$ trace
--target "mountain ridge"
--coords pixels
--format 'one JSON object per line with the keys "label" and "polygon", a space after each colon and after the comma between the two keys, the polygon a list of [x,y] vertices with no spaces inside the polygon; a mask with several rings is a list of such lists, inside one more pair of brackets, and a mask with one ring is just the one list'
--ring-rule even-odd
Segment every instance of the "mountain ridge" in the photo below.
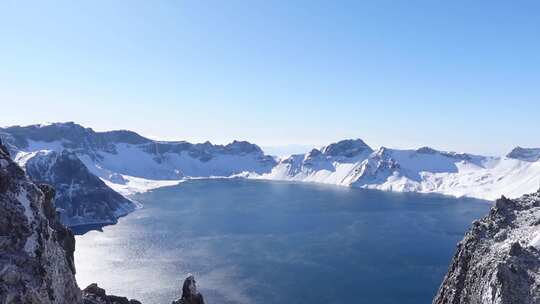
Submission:
{"label": "mountain ridge", "polygon": [[[417,149],[395,149],[384,147],[374,149],[360,139],[345,139],[305,153],[277,159],[267,155],[260,147],[246,141],[234,141],[225,145],[214,145],[209,142],[192,144],[186,141],[154,141],[129,130],[118,130],[98,132],[72,122],[41,125],[19,126],[0,128],[0,137],[8,147],[15,160],[23,167],[33,163],[32,158],[42,158],[52,152],[62,155],[64,150],[69,151],[71,162],[81,162],[91,174],[103,181],[107,187],[124,195],[145,191],[162,186],[173,185],[190,178],[236,177],[321,183],[344,186],[392,191],[409,191],[471,197],[492,200],[504,194],[510,197],[516,197],[535,190],[540,183],[540,160],[536,160],[536,154],[540,149],[527,149],[517,147],[506,156],[500,157],[441,151],[428,147],[421,147]],[[60,196],[66,197],[64,190],[70,188],[56,184]],[[82,184],[85,179],[74,176],[75,184]],[[110,208],[110,215],[118,217],[115,212],[122,209]],[[112,205],[109,198],[102,205]],[[40,179],[51,181],[44,176]]]}
{"label": "mountain ridge", "polygon": [[312,156],[321,154],[321,150],[315,149],[305,154],[298,154],[283,158],[278,163],[271,172],[257,177],[262,179],[312,182],[373,189],[395,191],[409,191],[425,193],[437,193],[454,196],[466,196],[484,199],[493,200],[503,194],[514,197],[533,191],[540,185],[540,161],[523,160],[516,157],[500,157],[484,156],[466,153],[439,151],[429,147],[424,147],[417,149],[394,149],[382,147],[353,160],[327,157],[323,160],[316,161]]}
{"label": "mountain ridge", "polygon": [[114,224],[118,218],[136,209],[136,204],[121,196],[117,192],[125,195],[167,185],[173,185],[189,177],[202,178],[218,176],[226,177],[249,172],[261,173],[269,172],[276,162],[273,157],[264,154],[260,147],[246,141],[234,141],[225,145],[214,145],[208,142],[194,144],[184,141],[154,141],[129,130],[97,132],[72,122],[41,125],[19,126],[0,128],[0,137],[17,163],[22,166],[34,181],[51,183],[57,190],[57,205],[62,212],[61,221],[68,226],[91,224]]}

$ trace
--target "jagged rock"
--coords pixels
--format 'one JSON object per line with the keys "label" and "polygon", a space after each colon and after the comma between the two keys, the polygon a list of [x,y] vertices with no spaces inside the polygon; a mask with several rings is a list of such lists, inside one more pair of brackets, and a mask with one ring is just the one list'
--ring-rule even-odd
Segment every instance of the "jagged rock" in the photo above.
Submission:
{"label": "jagged rock", "polygon": [[[55,143],[59,145],[60,150],[69,150],[74,152],[78,155],[85,155],[94,161],[103,160],[103,153],[117,154],[120,146],[124,145],[139,149],[155,156],[155,161],[159,162],[167,158],[166,154],[186,154],[203,162],[207,162],[223,154],[243,155],[250,154],[254,155],[259,165],[256,170],[269,171],[276,162],[273,158],[264,154],[260,147],[245,141],[235,141],[226,145],[214,145],[209,142],[194,144],[184,141],[155,141],[144,137],[134,132],[125,130],[119,130],[103,132],[96,132],[90,128],[86,128],[73,122],[47,124],[45,125],[15,126],[0,129],[0,136],[4,138],[14,153],[19,150],[28,151],[36,151],[31,145],[32,142]],[[232,169],[230,174],[239,173],[246,170],[247,168]]]}
{"label": "jagged rock", "polygon": [[511,200],[503,197],[497,201],[489,214],[481,220],[474,222],[472,228],[458,245],[457,251],[452,261],[448,272],[433,301],[434,304],[512,304],[519,303],[536,304],[540,303],[540,195],[540,191],[533,194],[525,195],[518,199]]}
{"label": "jagged rock", "polygon": [[38,187],[26,177],[23,170],[10,159],[6,148],[0,144],[0,235],[3,240],[0,257],[0,303],[43,303],[72,304],[81,302],[81,293],[75,281],[73,258],[73,245],[75,241],[72,234],[59,223],[55,213],[51,212],[53,195],[54,191],[50,187],[44,186]]}
{"label": "jagged rock", "polygon": [[114,191],[95,175],[91,173],[74,152],[64,150],[60,152],[50,151],[37,153],[25,163],[26,172],[34,182],[51,184],[56,190],[55,206],[61,210],[60,219],[63,224],[70,226],[91,223],[100,223],[107,224],[116,223],[117,218],[135,210],[135,206],[131,201]]}
{"label": "jagged rock", "polygon": [[516,147],[509,153],[507,155],[508,158],[512,158],[531,162],[535,162],[540,160],[540,148],[528,148]]}
{"label": "jagged rock", "polygon": [[196,282],[193,275],[189,275],[185,280],[182,286],[182,297],[177,300],[172,302],[172,304],[203,304],[205,303],[202,295],[197,290]]}
{"label": "jagged rock", "polygon": [[333,157],[341,156],[349,158],[357,156],[367,151],[371,154],[372,150],[365,142],[360,139],[350,139],[348,140],[343,140],[336,143],[331,144],[321,149],[322,154]]}
{"label": "jagged rock", "polygon": [[107,295],[105,290],[101,288],[95,283],[91,284],[83,290],[83,294],[84,304],[141,304],[141,302],[133,299],[129,300],[125,297],[116,296],[112,295]]}
{"label": "jagged rock", "polygon": [[65,123],[56,123],[45,125],[15,126],[4,128],[0,128],[0,132],[4,133],[4,137],[7,143],[18,148],[25,148],[29,147],[31,141],[38,141],[49,142],[60,141],[65,149],[82,152],[93,158],[99,158],[100,156],[94,152],[100,150],[116,153],[116,150],[112,142],[135,144],[143,144],[151,141],[139,135],[134,132],[122,130],[106,132],[96,132],[89,128],[85,128],[73,122],[67,122]]}
{"label": "jagged rock", "polygon": [[[0,143],[0,303],[13,304],[80,304],[84,303],[95,304],[141,304],[137,301],[115,296],[105,296],[104,302],[93,302],[93,297],[83,295],[76,282],[74,260],[75,240],[72,232],[59,222],[55,209],[53,201],[55,194],[54,188],[44,184],[36,185],[27,177],[22,169],[14,162],[10,158],[6,147]],[[96,284],[94,291],[100,292]]]}
{"label": "jagged rock", "polygon": [[[94,224],[113,224],[120,217],[135,209],[135,205],[114,191],[120,191],[125,195],[163,185],[163,180],[178,180],[189,177],[229,176],[239,174],[270,172],[276,161],[273,157],[266,155],[258,146],[245,141],[235,141],[226,145],[215,145],[209,142],[194,144],[183,141],[155,141],[126,130],[98,132],[71,122],[41,125],[15,126],[0,129],[0,137],[7,143],[10,153],[19,165],[26,169],[31,179],[53,185],[57,192],[56,205],[62,212],[59,219],[65,224],[72,227],[79,225]],[[141,181],[141,179],[161,180],[156,183]]]}

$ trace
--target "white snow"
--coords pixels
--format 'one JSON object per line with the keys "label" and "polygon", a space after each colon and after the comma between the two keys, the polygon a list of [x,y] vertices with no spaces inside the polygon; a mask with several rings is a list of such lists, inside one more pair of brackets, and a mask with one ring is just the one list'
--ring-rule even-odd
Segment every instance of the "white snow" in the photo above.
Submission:
{"label": "white snow", "polygon": [[537,227],[534,235],[532,239],[529,244],[531,246],[535,247],[540,250],[540,227]]}
{"label": "white snow", "polygon": [[[27,161],[33,157],[38,153],[41,152],[39,149],[38,151],[30,152],[20,151],[15,155],[14,160],[16,162],[22,167],[23,167],[26,165]],[[45,150],[44,150],[43,151],[47,151]]]}
{"label": "white snow", "polygon": [[[305,156],[297,155],[281,160],[270,173],[251,177],[262,179],[312,182],[401,192],[408,191],[427,193],[437,193],[459,197],[464,196],[490,200],[494,200],[502,195],[513,198],[538,190],[540,183],[540,162],[532,162],[504,157],[500,158],[469,155],[461,155],[435,151],[435,153],[422,153],[415,150],[399,150],[382,148],[369,155],[351,162],[321,160],[305,162]],[[390,168],[390,163],[396,163],[396,168]]]}
{"label": "white snow", "polygon": [[126,181],[123,184],[115,183],[109,180],[102,178],[101,179],[108,186],[119,193],[125,196],[128,196],[133,194],[145,192],[154,189],[161,187],[170,186],[176,185],[184,181],[183,179],[177,180],[153,180],[124,175],[121,177]]}
{"label": "white snow", "polygon": [[117,144],[116,147],[118,154],[113,154],[104,152],[99,154],[104,158],[98,163],[101,167],[117,173],[149,179],[177,179],[183,176],[188,176],[203,177],[213,175],[228,176],[238,171],[238,168],[243,168],[250,171],[259,171],[261,167],[256,155],[235,155],[219,154],[215,155],[208,161],[203,161],[189,156],[187,152],[175,153],[164,153],[157,156],[144,151],[139,147],[135,145],[121,144]]}
{"label": "white snow", "polygon": [[[237,177],[308,182],[393,191],[409,191],[427,193],[437,193],[459,197],[464,196],[492,200],[504,195],[512,198],[536,191],[540,185],[540,162],[510,157],[490,157],[442,152],[427,148],[416,150],[402,150],[382,148],[374,152],[368,147],[352,157],[346,157],[348,149],[332,155],[324,154],[324,148],[304,154],[298,154],[282,159],[273,168],[261,161],[257,153],[215,153],[209,160],[204,161],[192,156],[188,152],[155,154],[145,151],[144,146],[121,143],[114,146],[116,153],[101,151],[92,151],[88,153],[76,151],[78,156],[90,171],[105,181],[107,185],[124,195],[142,192],[164,186],[176,185],[183,180],[190,178],[231,177]],[[63,149],[62,141],[48,142],[30,141],[29,148],[19,152],[15,157],[17,162],[22,165],[40,150],[57,151]],[[339,149],[340,145],[334,145],[333,149]],[[537,150],[529,149],[529,154]]]}
{"label": "white snow", "polygon": [[[91,172],[99,177],[110,187],[121,194],[126,195],[143,192],[160,187],[175,185],[188,178],[209,178],[218,176],[227,177],[244,172],[262,172],[271,169],[268,165],[261,161],[257,153],[215,153],[210,160],[204,161],[189,155],[187,151],[179,153],[163,153],[156,155],[145,151],[144,146],[121,143],[113,145],[117,153],[111,153],[104,151],[91,151],[87,154],[80,151],[76,151],[79,158]],[[28,147],[17,152],[15,160],[18,164],[24,167],[27,161],[39,153],[48,153],[52,151],[60,151],[64,149],[63,141],[46,142],[29,140]]]}

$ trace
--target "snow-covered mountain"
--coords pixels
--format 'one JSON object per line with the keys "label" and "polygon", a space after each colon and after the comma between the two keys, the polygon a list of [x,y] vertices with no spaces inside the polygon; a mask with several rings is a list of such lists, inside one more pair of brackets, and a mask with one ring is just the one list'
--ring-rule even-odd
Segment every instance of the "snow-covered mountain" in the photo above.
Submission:
{"label": "snow-covered mountain", "polygon": [[33,180],[52,184],[57,189],[57,204],[63,211],[61,219],[64,224],[70,225],[113,222],[119,217],[134,209],[135,205],[116,193],[128,194],[167,185],[174,185],[186,178],[196,178],[220,176],[226,177],[247,172],[262,174],[269,172],[276,163],[273,157],[265,155],[258,146],[244,141],[235,141],[226,145],[214,145],[208,142],[200,144],[193,144],[183,141],[172,142],[156,141],[143,137],[134,132],[125,130],[104,132],[97,132],[74,123],[70,122],[44,125],[16,126],[0,129],[0,137],[17,163],[22,166]]}
{"label": "snow-covered mountain", "polygon": [[284,158],[278,161],[267,155],[257,146],[247,142],[235,141],[227,145],[214,145],[209,142],[198,144],[181,141],[169,142],[151,140],[129,130],[97,132],[73,123],[55,123],[47,125],[16,126],[0,129],[0,135],[18,163],[24,166],[28,160],[49,151],[60,152],[67,149],[86,166],[91,173],[101,178],[106,185],[123,194],[128,194],[167,185],[172,185],[189,178],[196,178],[242,176],[252,178],[322,183],[346,186],[396,191],[410,191],[426,193],[438,193],[457,196],[467,196],[492,200],[504,194],[510,197],[517,197],[537,189],[540,183],[540,149],[516,148],[504,157],[491,157],[460,153],[438,151],[428,147],[408,150],[385,148],[373,149],[360,139],[339,141],[322,148]]}
{"label": "snow-covered mountain", "polygon": [[262,174],[270,171],[277,162],[272,157],[265,155],[258,146],[244,141],[235,141],[226,145],[214,145],[208,142],[196,144],[183,141],[169,142],[152,140],[141,136],[134,132],[125,130],[102,132],[97,132],[74,123],[56,123],[45,125],[17,126],[0,129],[0,136],[8,147],[11,153],[18,162],[24,165],[26,159],[33,157],[37,151],[57,151],[68,150],[73,152],[88,168],[92,173],[107,181],[109,185],[117,185],[124,190],[131,184],[133,191],[140,187],[150,187],[158,185],[155,181],[162,180],[180,180],[187,177],[198,177],[229,176],[246,172],[252,172]]}
{"label": "snow-covered mountain", "polygon": [[33,154],[34,156],[25,161],[26,174],[36,183],[44,183],[52,185],[56,189],[55,205],[59,211],[59,218],[63,224],[70,226],[93,223],[116,223],[117,218],[135,210],[135,204],[107,186],[103,181],[89,171],[86,167],[74,153],[68,150],[62,150],[61,152],[51,151],[40,151]]}
{"label": "snow-covered mountain", "polygon": [[[265,179],[313,182],[374,189],[397,191],[410,191],[426,193],[438,193],[456,196],[467,196],[485,199],[494,199],[504,194],[510,197],[517,197],[536,190],[540,183],[540,149],[532,149],[516,148],[505,157],[490,157],[439,151],[426,147],[415,150],[401,150],[382,147],[375,152],[361,140],[345,140],[305,154],[293,155],[280,161],[271,172],[256,177]],[[352,146],[354,152],[350,152]]]}
{"label": "snow-covered mountain", "polygon": [[373,151],[370,147],[358,138],[357,140],[345,140],[331,144],[321,149],[313,149],[309,153],[293,155],[283,159],[270,172],[259,177],[267,179],[301,181],[342,185],[349,185],[348,178],[363,160],[367,159]]}

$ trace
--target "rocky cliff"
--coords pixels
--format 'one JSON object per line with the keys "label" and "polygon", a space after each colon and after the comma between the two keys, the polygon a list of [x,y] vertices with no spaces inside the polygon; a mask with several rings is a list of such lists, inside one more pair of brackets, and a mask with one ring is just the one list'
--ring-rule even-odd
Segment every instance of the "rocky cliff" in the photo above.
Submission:
{"label": "rocky cliff", "polygon": [[269,172],[276,162],[273,157],[266,155],[258,146],[245,141],[234,141],[226,145],[215,145],[208,142],[197,144],[181,141],[155,141],[126,130],[99,132],[70,122],[44,125],[16,126],[0,129],[0,136],[14,160],[25,169],[32,180],[53,185],[57,192],[56,205],[63,211],[59,219],[68,226],[91,224],[108,224],[115,223],[117,218],[135,209],[135,205],[119,194],[126,195],[162,186],[176,185],[182,179],[194,177],[228,176],[253,172],[259,174]]}
{"label": "rocky cliff", "polygon": [[19,166],[9,158],[7,148],[0,143],[0,303],[13,304],[25,303],[39,304],[77,304],[81,303],[94,304],[137,303],[122,297],[108,296],[103,297],[95,296],[95,288],[91,288],[83,294],[76,283],[73,255],[75,248],[75,240],[72,232],[61,224],[58,220],[53,200],[55,196],[54,188],[44,184],[37,185],[30,180]]}
{"label": "rocky cliff", "polygon": [[0,269],[0,303],[81,303],[81,294],[74,277],[75,270],[73,262],[74,238],[70,231],[57,222],[53,205],[54,191],[51,187],[43,185],[37,186],[26,177],[24,171],[9,158],[5,148],[0,145],[0,238],[1,242]]}
{"label": "rocky cliff", "polygon": [[495,205],[486,217],[473,223],[472,227],[457,247],[457,251],[452,261],[447,274],[433,302],[435,304],[536,304],[540,302],[540,191],[523,197],[512,200],[503,197],[496,201]]}
{"label": "rocky cliff", "polygon": [[25,163],[25,168],[28,175],[34,182],[51,184],[56,191],[55,205],[60,212],[60,219],[63,224],[69,226],[94,223],[105,224],[111,224],[116,223],[118,217],[125,215],[135,209],[135,204],[110,188],[101,180],[89,171],[79,158],[72,152],[67,149],[60,152],[52,151],[37,153]]}

